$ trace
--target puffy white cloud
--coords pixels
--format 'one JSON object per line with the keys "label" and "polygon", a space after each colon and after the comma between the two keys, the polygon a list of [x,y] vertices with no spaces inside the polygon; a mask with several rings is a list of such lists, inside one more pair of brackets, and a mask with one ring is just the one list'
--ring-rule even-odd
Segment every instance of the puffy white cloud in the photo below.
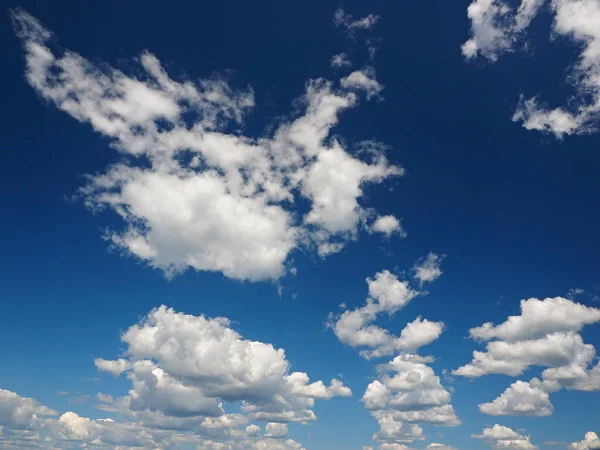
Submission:
{"label": "puffy white cloud", "polygon": [[352,310],[348,310],[339,315],[330,314],[328,325],[332,328],[340,341],[353,347],[368,347],[368,350],[362,350],[360,354],[367,359],[376,358],[392,354],[398,351],[410,352],[429,344],[438,338],[443,331],[445,325],[441,322],[433,322],[419,317],[412,322],[408,323],[398,336],[393,335],[383,328],[372,324],[379,314],[386,313],[392,316],[421,292],[412,289],[406,281],[401,281],[389,271],[385,270],[376,274],[373,279],[367,278],[369,289],[369,295],[365,306]]}
{"label": "puffy white cloud", "polygon": [[479,404],[479,408],[482,413],[497,416],[505,415],[516,416],[522,415],[533,416],[547,416],[552,414],[554,408],[550,402],[549,393],[537,386],[531,386],[529,382],[517,381],[504,391],[500,396],[490,403]]}
{"label": "puffy white cloud", "polygon": [[94,362],[99,371],[109,372],[116,377],[130,368],[130,364],[127,360],[120,358],[116,360],[111,361],[100,358],[95,358]]}
{"label": "puffy white cloud", "polygon": [[9,390],[0,389],[0,425],[17,429],[24,429],[32,427],[33,424],[44,417],[55,416],[57,413],[48,407],[41,405],[35,400],[31,398],[21,397]]}
{"label": "puffy white cloud", "polygon": [[[600,6],[596,0],[552,0],[547,3],[554,16],[553,27],[554,34],[568,37],[582,48],[579,59],[568,79],[573,85],[576,94],[566,102],[568,106],[551,108],[544,106],[536,97],[522,98],[513,116],[514,121],[521,122],[524,128],[554,134],[558,139],[566,135],[590,132],[597,130],[597,119],[600,108],[600,22]],[[544,0],[523,0],[515,13],[503,0],[474,0],[468,8],[468,14],[472,24],[472,37],[462,45],[462,53],[469,59],[481,54],[493,62],[503,53],[512,50],[544,3]]]}
{"label": "puffy white cloud", "polygon": [[400,222],[397,218],[392,215],[386,215],[384,216],[379,216],[373,223],[370,228],[371,231],[381,233],[387,236],[390,236],[394,234],[397,234],[402,237],[406,237],[406,232],[404,231]]}
{"label": "puffy white cloud", "polygon": [[341,86],[347,89],[353,90],[364,91],[369,99],[373,97],[378,97],[383,88],[383,87],[373,76],[372,71],[358,70],[351,73],[347,76],[341,79],[340,82]]}
{"label": "puffy white cloud", "polygon": [[557,297],[543,300],[532,298],[520,302],[521,315],[511,316],[502,324],[495,326],[489,322],[470,330],[470,334],[473,338],[481,340],[489,340],[495,338],[510,342],[514,342],[529,339],[541,338],[552,333],[573,331],[578,333],[583,327],[600,321],[600,309],[586,306],[565,298]]}
{"label": "puffy white cloud", "polygon": [[290,373],[290,365],[283,350],[261,342],[246,340],[230,327],[229,321],[224,318],[212,319],[178,313],[163,306],[151,311],[141,323],[130,327],[120,338],[127,346],[127,375],[133,386],[125,400],[132,411],[152,411],[175,417],[210,416],[220,416],[224,414],[222,402],[242,402],[242,411],[252,419],[279,422],[314,420],[315,416],[311,409],[316,399],[329,399],[335,396],[350,396],[352,391],[335,378],[328,387],[321,380],[311,383],[307,374],[300,372]]}
{"label": "puffy white cloud", "polygon": [[430,450],[458,450],[454,447],[445,445],[446,444],[436,443],[430,443],[426,448]]}
{"label": "puffy white cloud", "polygon": [[583,327],[600,321],[600,310],[580,304],[564,298],[557,297],[540,300],[534,298],[521,301],[521,315],[511,316],[504,322],[498,325],[487,323],[470,330],[470,336],[479,341],[488,341],[485,352],[474,351],[472,362],[455,370],[452,374],[473,378],[495,373],[517,376],[533,366],[540,366],[545,368],[541,373],[541,379],[535,378],[528,382],[518,381],[492,402],[479,405],[481,412],[493,415],[520,415],[543,416],[552,414],[553,410],[548,393],[557,391],[563,388],[590,391],[600,390],[600,366],[590,368],[590,364],[595,360],[596,353],[593,345],[584,343],[582,337],[579,333]]}
{"label": "puffy white cloud", "polygon": [[[315,249],[323,256],[339,250],[365,226],[366,210],[361,203],[364,183],[382,183],[388,177],[403,175],[402,169],[389,164],[382,151],[372,151],[368,162],[355,157],[329,136],[341,112],[357,104],[356,96],[350,89],[367,88],[368,95],[378,89],[373,80],[349,76],[339,89],[334,89],[332,83],[322,79],[308,81],[302,101],[306,108],[303,114],[276,127],[272,134],[256,138],[244,136],[236,129],[254,104],[252,89],[234,90],[223,80],[175,81],[169,77],[155,56],[143,53],[138,60],[146,73],[135,78],[106,66],[98,67],[74,52],[53,52],[49,43],[50,33],[33,17],[21,10],[15,10],[12,15],[16,30],[26,50],[26,78],[39,95],[79,121],[90,124],[95,131],[109,138],[112,146],[125,156],[102,174],[87,177],[89,183],[78,192],[88,207],[97,210],[110,209],[120,216],[124,225],[120,230],[107,231],[106,238],[113,246],[172,276],[189,268],[220,272],[230,278],[253,280],[276,279],[290,269],[289,254],[297,248]],[[343,22],[348,29],[364,28],[374,20]]]}
{"label": "puffy white cloud", "polygon": [[390,363],[380,366],[381,375],[379,379],[370,383],[365,392],[362,399],[365,406],[378,421],[380,430],[373,438],[382,442],[399,443],[408,443],[424,438],[422,430],[417,424],[429,424],[449,426],[456,426],[461,423],[450,403],[451,397],[450,393],[441,385],[440,380],[435,374],[432,368],[425,364],[433,359],[412,354],[404,354],[396,357]]}
{"label": "puffy white cloud", "polygon": [[472,435],[473,438],[482,439],[493,445],[493,448],[498,449],[531,450],[539,448],[532,444],[529,437],[518,433],[507,427],[496,424],[493,427],[484,429],[481,435]]}
{"label": "puffy white cloud", "polygon": [[600,438],[596,433],[592,432],[587,432],[583,440],[579,442],[574,442],[570,444],[568,448],[572,450],[593,450],[600,449]]}
{"label": "puffy white cloud", "polygon": [[492,61],[496,61],[501,54],[508,51],[512,51],[515,44],[521,33],[525,30],[544,2],[544,0],[523,0],[516,13],[502,0],[473,0],[466,11],[471,22],[471,38],[462,45],[463,55],[468,59],[473,58],[480,54]]}
{"label": "puffy white cloud", "polygon": [[348,67],[352,65],[352,63],[349,57],[346,53],[342,52],[333,56],[331,59],[331,66],[335,68]]}
{"label": "puffy white cloud", "polygon": [[432,282],[438,279],[442,274],[440,266],[444,257],[430,252],[426,257],[417,261],[413,267],[414,277],[422,284],[426,282]]}

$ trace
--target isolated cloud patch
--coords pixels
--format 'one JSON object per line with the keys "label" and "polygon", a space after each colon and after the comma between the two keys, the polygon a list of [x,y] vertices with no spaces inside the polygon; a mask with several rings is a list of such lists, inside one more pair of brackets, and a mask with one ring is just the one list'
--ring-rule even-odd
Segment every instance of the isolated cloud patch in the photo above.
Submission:
{"label": "isolated cloud patch", "polygon": [[[111,145],[123,155],[122,160],[102,173],[88,177],[88,183],[78,194],[92,210],[112,210],[122,219],[123,228],[107,232],[106,239],[115,247],[172,276],[189,268],[220,272],[229,278],[252,280],[277,279],[290,268],[288,257],[297,248],[313,250],[322,256],[339,251],[365,227],[367,216],[374,214],[362,204],[363,186],[369,183],[379,183],[404,173],[402,169],[389,163],[380,145],[370,150],[368,160],[358,159],[330,135],[341,112],[358,104],[357,91],[369,98],[378,94],[382,87],[369,72],[358,71],[341,80],[339,86],[324,79],[309,80],[301,100],[305,110],[301,115],[280,123],[273,133],[259,137],[244,136],[238,129],[255,103],[252,88],[234,90],[223,80],[176,81],[169,77],[155,56],[144,52],[138,59],[144,74],[134,78],[114,68],[96,65],[74,52],[53,50],[51,33],[34,18],[22,10],[12,11],[14,27],[25,48],[27,80],[40,96],[79,121],[91,125],[96,132],[110,139]],[[352,21],[345,14],[340,25],[350,29],[366,29],[376,22],[375,17]],[[300,210],[298,205],[306,203],[308,209]],[[342,57],[335,64],[346,65]]]}
{"label": "isolated cloud patch", "polygon": [[587,133],[597,130],[600,107],[600,54],[597,50],[600,45],[600,5],[594,0],[523,0],[516,12],[503,0],[474,0],[468,8],[468,15],[471,20],[471,38],[462,45],[463,55],[468,59],[474,58],[480,55],[494,62],[504,53],[513,51],[520,40],[524,37],[532,19],[537,15],[541,7],[546,3],[554,16],[552,33],[571,39],[581,48],[578,61],[567,80],[573,85],[575,94],[566,101],[566,106],[551,108],[544,106],[536,97],[522,98],[513,116],[513,120],[522,123],[524,128],[553,134],[560,139],[565,135]]}
{"label": "isolated cloud patch", "polygon": [[495,449],[502,450],[533,450],[539,448],[530,442],[530,437],[516,432],[508,427],[496,424],[493,427],[484,429],[480,435],[472,435],[473,438],[482,439],[489,444]]}

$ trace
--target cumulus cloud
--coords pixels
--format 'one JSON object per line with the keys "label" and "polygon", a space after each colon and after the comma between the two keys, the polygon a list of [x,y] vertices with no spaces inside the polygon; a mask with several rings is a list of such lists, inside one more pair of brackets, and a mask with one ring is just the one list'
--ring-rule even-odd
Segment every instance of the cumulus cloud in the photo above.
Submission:
{"label": "cumulus cloud", "polygon": [[593,450],[600,449],[600,439],[596,433],[592,432],[587,432],[583,440],[579,442],[574,442],[570,444],[568,448],[571,450]]}
{"label": "cumulus cloud", "polygon": [[[600,108],[600,54],[597,50],[600,44],[600,5],[594,0],[554,0],[547,2],[554,16],[553,25],[554,34],[569,38],[581,48],[579,59],[568,79],[572,84],[576,94],[566,102],[568,106],[546,107],[535,97],[528,98],[522,97],[513,116],[514,121],[521,122],[525,129],[550,133],[560,138],[566,135],[591,132],[597,130],[597,119]],[[516,12],[501,0],[474,0],[467,9],[472,26],[472,37],[462,45],[462,51],[466,58],[473,58],[480,54],[490,60],[495,61],[504,53],[513,49],[543,5],[545,0],[523,0]]]}
{"label": "cumulus cloud", "polygon": [[426,448],[426,449],[431,450],[458,450],[454,447],[445,445],[446,444],[436,443],[430,443]]}
{"label": "cumulus cloud", "polygon": [[367,99],[374,97],[379,97],[380,92],[383,90],[383,86],[374,77],[373,71],[363,70],[358,70],[351,73],[347,76],[341,79],[340,83],[343,88],[351,90],[363,91],[366,93]]}
{"label": "cumulus cloud", "polygon": [[508,388],[496,399],[489,403],[480,404],[479,409],[482,413],[497,416],[504,416],[502,415],[515,416],[523,415],[532,416],[547,416],[552,414],[554,408],[550,402],[549,394],[539,386],[532,386],[529,382],[517,381]]}
{"label": "cumulus cloud", "polygon": [[330,314],[328,323],[340,341],[353,347],[368,347],[359,353],[365,358],[369,359],[387,356],[399,351],[410,352],[429,344],[438,338],[443,331],[445,325],[441,322],[435,322],[419,317],[408,323],[398,336],[394,336],[387,330],[373,324],[379,314],[393,315],[421,293],[411,288],[408,282],[400,280],[389,271],[385,270],[376,274],[373,279],[367,277],[367,283],[369,287],[369,295],[364,306],[338,314]]}
{"label": "cumulus cloud", "polygon": [[371,232],[381,233],[388,237],[392,235],[396,234],[402,237],[406,237],[406,232],[404,231],[400,222],[395,216],[391,215],[387,215],[383,216],[379,216],[373,223],[370,228]]}
{"label": "cumulus cloud", "polygon": [[17,429],[26,429],[32,427],[36,422],[45,417],[49,417],[57,415],[55,411],[45,406],[41,405],[35,400],[31,398],[21,397],[11,391],[0,389],[0,427],[9,427]]}
{"label": "cumulus cloud", "polygon": [[[127,396],[122,399],[132,411],[149,411],[181,418],[198,416],[219,417],[225,414],[223,403],[241,403],[241,410],[252,419],[274,422],[309,421],[316,418],[312,409],[315,400],[352,395],[351,390],[334,378],[328,387],[322,381],[310,382],[308,375],[302,372],[291,372],[284,350],[276,348],[269,344],[244,339],[230,327],[230,322],[224,318],[209,318],[178,313],[162,305],[148,314],[141,323],[132,326],[120,337],[127,346],[125,363],[119,365],[126,368],[127,378],[132,382],[132,388]],[[112,368],[110,363],[101,359],[103,367]]]}
{"label": "cumulus cloud", "polygon": [[518,381],[511,386],[494,401],[480,405],[480,410],[485,413],[495,415],[526,415],[541,416],[550,415],[553,410],[548,393],[557,391],[563,388],[590,391],[600,390],[600,369],[598,365],[590,367],[596,356],[594,345],[584,343],[579,333],[583,327],[600,321],[600,309],[589,307],[561,297],[542,300],[533,298],[521,301],[521,315],[511,316],[504,322],[498,325],[487,323],[469,330],[471,337],[479,341],[488,341],[485,352],[474,351],[472,362],[455,370],[453,374],[470,378],[476,378],[489,374],[521,375],[532,366],[544,367],[540,379],[534,378],[530,382]]}
{"label": "cumulus cloud", "polygon": [[426,257],[417,261],[413,267],[414,277],[422,284],[428,282],[432,282],[438,279],[442,274],[440,266],[444,257],[430,252]]}
{"label": "cumulus cloud", "polygon": [[[103,173],[88,177],[88,184],[79,190],[79,196],[92,210],[113,210],[122,220],[122,228],[109,231],[104,236],[112,246],[172,276],[189,268],[220,272],[230,278],[252,280],[276,279],[290,270],[289,254],[297,248],[314,249],[322,256],[338,251],[364,227],[366,210],[362,204],[363,186],[368,183],[380,183],[390,177],[402,175],[402,169],[389,163],[383,152],[370,152],[368,161],[355,158],[330,135],[342,111],[358,104],[357,90],[371,96],[381,88],[378,83],[360,72],[345,78],[340,90],[324,79],[310,80],[301,101],[306,108],[300,116],[280,123],[273,133],[258,137],[244,136],[240,131],[244,118],[255,105],[252,89],[234,90],[223,80],[177,81],[169,77],[155,56],[144,52],[138,59],[144,74],[134,78],[105,65],[99,66],[70,51],[60,52],[53,50],[51,35],[35,18],[20,9],[12,12],[14,27],[25,48],[27,81],[41,97],[110,140],[112,146],[124,156]],[[349,29],[366,28],[369,21],[343,22]],[[307,210],[295,209],[308,202]]]}
{"label": "cumulus cloud", "polygon": [[539,448],[530,442],[530,437],[516,432],[510,428],[497,424],[496,423],[493,427],[484,429],[481,435],[472,435],[473,438],[479,439],[483,439],[490,444],[496,449],[532,450]]}

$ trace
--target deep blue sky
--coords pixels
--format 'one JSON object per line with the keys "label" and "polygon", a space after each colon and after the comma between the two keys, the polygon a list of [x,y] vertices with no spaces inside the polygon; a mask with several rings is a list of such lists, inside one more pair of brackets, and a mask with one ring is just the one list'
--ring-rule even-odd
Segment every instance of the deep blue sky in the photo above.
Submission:
{"label": "deep blue sky", "polygon": [[[559,101],[570,91],[564,80],[565,68],[577,58],[570,44],[539,39],[529,54],[509,54],[495,64],[483,61],[465,62],[459,48],[468,36],[467,2],[346,1],[343,7],[357,18],[373,12],[382,16],[372,35],[381,39],[375,62],[377,80],[384,85],[383,99],[346,112],[335,132],[350,142],[375,138],[390,146],[389,158],[405,168],[408,174],[386,186],[371,186],[366,190],[370,206],[402,218],[408,238],[385,240],[366,234],[326,260],[299,251],[293,255],[299,275],[281,280],[283,294],[279,296],[275,284],[230,281],[219,274],[188,271],[172,280],[130,258],[108,251],[100,233],[116,219],[109,214],[92,214],[70,196],[84,183],[83,174],[99,172],[118,157],[106,140],[39,98],[24,79],[24,55],[6,13],[0,16],[0,39],[3,49],[0,92],[2,135],[0,174],[0,272],[0,343],[0,387],[37,400],[61,412],[73,407],[55,391],[110,392],[122,396],[130,386],[126,380],[98,374],[92,360],[97,357],[113,358],[122,347],[118,335],[153,307],[164,303],[186,313],[229,317],[244,336],[284,348],[294,368],[308,372],[313,379],[329,379],[340,372],[355,396],[316,403],[317,422],[308,427],[290,426],[290,435],[312,450],[361,449],[378,426],[358,400],[374,374],[374,364],[360,359],[355,349],[343,346],[323,322],[344,301],[351,307],[362,305],[368,291],[364,279],[383,269],[406,269],[430,251],[445,255],[442,277],[429,288],[430,294],[384,323],[396,334],[404,323],[419,315],[446,323],[447,331],[425,352],[437,355],[436,372],[466,364],[477,345],[466,338],[470,327],[518,314],[520,298],[565,296],[571,287],[586,290],[577,300],[594,307],[593,296],[600,296],[600,192],[598,135],[568,137],[563,141],[526,130],[509,119],[521,92],[540,93],[550,101]],[[226,73],[231,85],[254,87],[258,103],[245,124],[246,134],[258,136],[302,94],[307,78],[336,76],[328,64],[332,54],[346,51],[357,60],[365,60],[363,42],[350,40],[331,24],[337,1],[118,2],[10,1],[4,7],[22,7],[55,32],[60,46],[128,71],[131,59],[146,49],[154,53],[173,76],[201,77]],[[500,418],[502,425],[526,429],[540,443],[544,440],[576,441],[598,424],[598,394],[564,391],[552,395],[555,412],[551,417]],[[499,395],[514,379],[501,374],[475,380],[455,379],[453,404],[464,425],[458,428],[424,428],[431,438],[461,448],[483,449],[486,445],[469,437],[498,419],[480,414],[475,405]],[[584,329],[585,342],[600,345],[599,326]],[[536,36],[547,36],[551,20],[543,15],[535,25]],[[77,406],[81,414],[98,417],[93,400]]]}

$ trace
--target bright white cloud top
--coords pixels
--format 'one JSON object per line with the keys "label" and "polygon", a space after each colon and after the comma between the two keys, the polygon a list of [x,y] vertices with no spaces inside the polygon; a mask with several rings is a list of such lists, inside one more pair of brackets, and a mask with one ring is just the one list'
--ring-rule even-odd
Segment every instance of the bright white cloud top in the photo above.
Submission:
{"label": "bright white cloud top", "polygon": [[[158,59],[149,53],[142,54],[138,60],[145,72],[141,78],[131,77],[116,69],[97,66],[72,51],[55,52],[51,49],[52,35],[33,17],[20,10],[12,14],[16,29],[26,51],[26,78],[39,95],[79,121],[90,124],[95,131],[109,138],[112,146],[124,156],[120,162],[108,168],[105,173],[89,177],[89,183],[78,192],[89,208],[96,210],[109,209],[120,215],[124,225],[122,230],[108,232],[106,237],[113,245],[171,276],[190,268],[221,272],[229,278],[252,280],[278,279],[291,267],[288,257],[295,248],[314,249],[321,257],[338,251],[364,229],[373,213],[362,204],[363,185],[402,175],[403,169],[388,162],[380,144],[367,142],[369,161],[363,161],[350,154],[331,134],[343,110],[357,106],[359,99],[354,91],[366,93],[367,98],[378,95],[382,88],[370,72],[356,71],[341,79],[339,87],[324,79],[309,80],[302,99],[305,109],[303,115],[281,123],[272,134],[256,138],[246,137],[237,130],[255,103],[252,89],[234,90],[224,80],[174,81],[163,69]],[[376,19],[342,24],[350,29],[370,27]],[[299,211],[297,205],[301,199],[310,203],[308,211]]]}
{"label": "bright white cloud top", "polygon": [[468,8],[468,15],[471,20],[471,38],[462,45],[463,55],[468,59],[474,58],[480,55],[491,61],[496,61],[504,53],[513,51],[519,42],[523,39],[532,20],[546,3],[554,17],[552,30],[555,34],[569,38],[581,49],[578,61],[568,79],[572,84],[576,94],[566,102],[567,106],[549,108],[540,103],[537,97],[523,98],[513,116],[513,120],[520,122],[527,129],[551,133],[560,138],[566,135],[596,131],[598,123],[597,119],[600,108],[600,22],[600,4],[595,0],[523,0],[516,12],[503,0],[474,0]]}
{"label": "bright white cloud top", "polygon": [[500,325],[488,323],[470,330],[471,337],[480,341],[488,341],[485,352],[474,351],[472,362],[453,371],[455,375],[471,378],[476,378],[489,374],[521,375],[531,367],[538,366],[545,368],[541,373],[541,379],[535,378],[528,382],[520,381],[514,383],[494,401],[478,405],[481,412],[493,415],[517,415],[544,416],[552,414],[553,408],[548,394],[564,388],[585,391],[600,391],[600,365],[594,362],[596,353],[593,345],[584,343],[580,331],[584,326],[600,322],[600,309],[586,306],[564,298],[556,297],[543,300],[533,298],[521,301],[521,315],[510,317]]}

